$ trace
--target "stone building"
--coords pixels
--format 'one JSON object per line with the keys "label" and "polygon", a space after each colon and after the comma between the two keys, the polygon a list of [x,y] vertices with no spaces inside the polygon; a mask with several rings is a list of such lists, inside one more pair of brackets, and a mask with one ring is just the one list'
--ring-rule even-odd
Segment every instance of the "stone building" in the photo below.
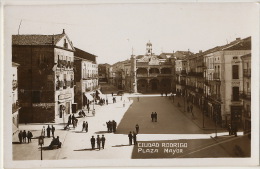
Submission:
{"label": "stone building", "polygon": [[75,72],[75,82],[76,86],[75,91],[75,97],[74,99],[77,104],[77,109],[81,109],[86,105],[89,100],[89,102],[93,101],[93,96],[90,94],[93,94],[98,87],[98,68],[97,64],[96,59],[97,56],[94,55],[77,48],[75,48],[74,58]]}
{"label": "stone building", "polygon": [[130,72],[132,87],[132,91],[134,92],[145,93],[153,93],[168,92],[175,91],[175,71],[174,64],[173,59],[174,61],[173,54],[174,53],[163,53],[159,55],[155,55],[152,51],[152,45],[149,41],[146,45],[146,51],[145,55],[131,56],[131,72]]}
{"label": "stone building", "polygon": [[49,35],[12,35],[12,60],[20,65],[18,71],[18,92],[21,109],[20,108],[20,123],[45,122],[53,122],[66,115],[72,113],[72,105],[74,102],[74,52],[75,50],[72,43],[69,38],[65,33],[65,29],[61,34]]}
{"label": "stone building", "polygon": [[20,64],[18,64],[14,62],[12,62],[12,119],[13,129],[13,133],[16,132],[19,126],[19,111],[20,105],[19,107],[18,90],[18,82],[17,73],[19,65]]}

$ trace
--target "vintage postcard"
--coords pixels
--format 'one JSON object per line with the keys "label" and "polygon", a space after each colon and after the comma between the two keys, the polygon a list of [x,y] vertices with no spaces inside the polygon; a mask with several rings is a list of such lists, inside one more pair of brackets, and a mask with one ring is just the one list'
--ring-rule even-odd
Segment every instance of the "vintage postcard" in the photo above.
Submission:
{"label": "vintage postcard", "polygon": [[49,3],[26,3],[16,2],[3,4],[4,24],[3,48],[4,52],[3,75],[4,93],[3,97],[4,139],[4,168],[21,168],[58,167],[62,168],[93,167],[119,167],[228,166],[255,166],[259,164],[259,4],[255,2],[223,3],[189,2],[183,3],[171,1],[167,2],[154,1],[150,2],[121,2],[116,1],[100,2],[91,1],[78,3],[59,2]]}

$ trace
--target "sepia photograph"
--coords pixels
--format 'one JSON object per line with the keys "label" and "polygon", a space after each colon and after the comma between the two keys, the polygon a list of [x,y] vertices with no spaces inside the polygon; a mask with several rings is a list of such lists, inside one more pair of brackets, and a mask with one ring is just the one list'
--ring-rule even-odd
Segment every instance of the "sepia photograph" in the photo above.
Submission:
{"label": "sepia photograph", "polygon": [[110,1],[105,3],[91,1],[83,3],[7,3],[3,5],[4,80],[3,85],[3,119],[4,168],[75,167],[108,167],[199,166],[252,166],[259,165],[259,4],[255,2],[218,3],[168,2],[153,1],[149,2],[127,2]]}

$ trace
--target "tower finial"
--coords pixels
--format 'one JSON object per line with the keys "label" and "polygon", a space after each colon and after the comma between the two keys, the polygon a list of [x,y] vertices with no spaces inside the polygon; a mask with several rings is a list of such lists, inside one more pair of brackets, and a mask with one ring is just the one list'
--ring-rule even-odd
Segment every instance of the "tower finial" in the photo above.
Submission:
{"label": "tower finial", "polygon": [[62,34],[65,34],[65,30],[64,28]]}

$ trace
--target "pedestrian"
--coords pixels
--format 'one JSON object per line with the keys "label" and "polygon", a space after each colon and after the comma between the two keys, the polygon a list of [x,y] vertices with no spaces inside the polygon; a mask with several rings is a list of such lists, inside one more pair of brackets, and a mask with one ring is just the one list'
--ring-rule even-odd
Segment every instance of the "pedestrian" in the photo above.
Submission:
{"label": "pedestrian", "polygon": [[191,103],[190,108],[191,113],[193,110],[193,105]]}
{"label": "pedestrian", "polygon": [[154,112],[152,112],[151,117],[153,123],[154,120]]}
{"label": "pedestrian", "polygon": [[[155,111],[154,116],[155,122],[157,122],[157,113]],[[138,133],[137,132],[137,134],[138,134]]]}
{"label": "pedestrian", "polygon": [[108,121],[107,123],[106,121],[107,127],[107,132],[109,132],[110,126],[110,121]]}
{"label": "pedestrian", "polygon": [[106,103],[108,106],[108,99],[106,99]]}
{"label": "pedestrian", "polygon": [[130,132],[128,135],[129,139],[129,145],[132,145],[132,139],[133,137],[131,131]]}
{"label": "pedestrian", "polygon": [[137,123],[135,127],[136,128],[136,132],[138,135],[139,131],[139,125]]}
{"label": "pedestrian", "polygon": [[88,122],[86,120],[85,125],[85,131],[88,132]]}
{"label": "pedestrian", "polygon": [[231,136],[232,135],[232,131],[231,124],[228,124],[228,128],[229,136]]}
{"label": "pedestrian", "polygon": [[116,97],[114,97],[115,102],[116,104]]}
{"label": "pedestrian", "polygon": [[92,149],[93,151],[95,148],[95,139],[93,135],[91,139],[90,138]]}
{"label": "pedestrian", "polygon": [[27,143],[26,142],[26,137],[27,135],[25,129],[22,134],[23,142]]}
{"label": "pedestrian", "polygon": [[71,123],[71,115],[69,115],[68,120],[68,125],[72,124]]}
{"label": "pedestrian", "polygon": [[233,128],[232,126],[233,130],[233,132],[236,138],[237,136],[237,126],[235,124]]}
{"label": "pedestrian", "polygon": [[112,124],[112,128],[113,132],[116,132],[116,128],[117,124],[113,119]]}
{"label": "pedestrian", "polygon": [[52,136],[54,137],[55,128],[52,124],[51,132],[52,130]]}
{"label": "pedestrian", "polygon": [[48,124],[47,131],[47,137],[50,138],[50,133],[51,129],[49,125]]}
{"label": "pedestrian", "polygon": [[102,148],[104,149],[105,144],[105,140],[106,140],[103,134],[101,138]]}
{"label": "pedestrian", "polygon": [[31,138],[33,137],[32,133],[29,131],[28,130],[27,135],[28,143],[31,142]]}
{"label": "pedestrian", "polygon": [[23,134],[21,130],[18,134],[18,136],[20,144],[22,143],[22,136]]}
{"label": "pedestrian", "polygon": [[45,137],[45,126],[43,126],[41,134],[41,136]]}
{"label": "pedestrian", "polygon": [[76,119],[73,113],[72,118],[72,122]]}
{"label": "pedestrian", "polygon": [[125,99],[123,102],[123,107],[125,107]]}
{"label": "pedestrian", "polygon": [[133,142],[135,146],[137,143],[137,135],[133,130]]}
{"label": "pedestrian", "polygon": [[163,92],[161,92],[161,97],[163,97]]}
{"label": "pedestrian", "polygon": [[101,140],[98,134],[96,140],[97,144],[97,148],[100,150],[100,146]]}

